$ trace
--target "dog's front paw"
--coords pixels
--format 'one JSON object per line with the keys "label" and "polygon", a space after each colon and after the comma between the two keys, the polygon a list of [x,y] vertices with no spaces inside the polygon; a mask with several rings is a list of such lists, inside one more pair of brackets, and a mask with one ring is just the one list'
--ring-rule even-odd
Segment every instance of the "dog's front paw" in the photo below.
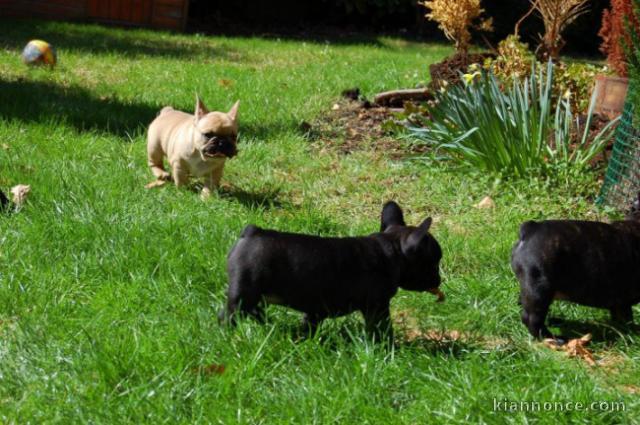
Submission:
{"label": "dog's front paw", "polygon": [[159,179],[145,185],[146,190],[147,189],[151,189],[153,188],[162,186],[166,184],[167,182],[166,180],[159,180]]}
{"label": "dog's front paw", "polygon": [[205,187],[204,187],[201,192],[200,197],[202,200],[206,200],[210,198],[212,194],[211,190],[209,188]]}

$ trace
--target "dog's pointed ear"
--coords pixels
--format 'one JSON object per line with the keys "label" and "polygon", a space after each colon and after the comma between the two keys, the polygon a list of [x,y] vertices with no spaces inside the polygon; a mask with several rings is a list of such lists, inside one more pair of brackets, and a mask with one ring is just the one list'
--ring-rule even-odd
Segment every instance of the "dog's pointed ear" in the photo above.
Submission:
{"label": "dog's pointed ear", "polygon": [[428,233],[433,221],[431,217],[429,217],[423,221],[418,228],[418,230],[419,230],[425,234]]}
{"label": "dog's pointed ear", "polygon": [[237,121],[238,113],[238,111],[240,102],[238,99],[227,114],[232,121]]}
{"label": "dog's pointed ear", "polygon": [[200,100],[198,95],[196,93],[196,97],[195,112],[194,114],[196,122],[198,121],[205,115],[209,112],[203,102]]}
{"label": "dog's pointed ear", "polygon": [[381,227],[380,231],[383,232],[391,225],[400,225],[404,227],[405,223],[402,210],[398,204],[394,201],[390,201],[384,204],[381,216]]}
{"label": "dog's pointed ear", "polygon": [[429,229],[432,223],[432,219],[433,218],[429,217],[422,222],[416,229],[412,231],[410,235],[403,241],[401,246],[402,250],[405,255],[410,256],[414,254],[422,242],[427,238]]}

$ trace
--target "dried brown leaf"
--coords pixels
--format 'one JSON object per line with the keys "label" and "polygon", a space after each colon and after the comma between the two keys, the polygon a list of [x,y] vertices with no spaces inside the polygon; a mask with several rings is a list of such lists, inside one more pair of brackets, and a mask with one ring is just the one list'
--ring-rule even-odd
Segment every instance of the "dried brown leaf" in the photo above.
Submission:
{"label": "dried brown leaf", "polygon": [[229,79],[220,79],[219,78],[218,83],[221,87],[228,88],[232,87],[234,85],[234,81]]}
{"label": "dried brown leaf", "polygon": [[563,351],[567,353],[568,357],[581,359],[591,366],[596,366],[596,362],[592,352],[586,347],[590,342],[592,338],[592,334],[587,334],[579,338],[570,340],[565,345],[559,345],[555,339],[546,339],[543,341],[544,345],[557,351]]}
{"label": "dried brown leaf", "polygon": [[213,363],[208,365],[203,365],[193,368],[193,372],[202,375],[207,376],[218,375],[222,375],[226,369],[225,365]]}
{"label": "dried brown leaf", "polygon": [[475,205],[476,208],[481,209],[491,209],[495,208],[496,205],[492,198],[488,196],[484,197],[479,203]]}

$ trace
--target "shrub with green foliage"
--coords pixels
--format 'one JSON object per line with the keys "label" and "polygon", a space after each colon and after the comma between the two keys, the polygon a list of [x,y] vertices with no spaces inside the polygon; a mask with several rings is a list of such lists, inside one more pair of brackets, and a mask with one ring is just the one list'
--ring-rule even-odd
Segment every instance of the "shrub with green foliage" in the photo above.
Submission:
{"label": "shrub with green foliage", "polygon": [[583,113],[587,111],[590,105],[590,98],[595,85],[596,76],[600,74],[608,74],[609,72],[606,68],[586,63],[577,63],[573,62],[569,63],[561,62],[555,67],[554,92],[554,96],[564,96],[567,94],[573,110],[577,113]]}
{"label": "shrub with green foliage", "polygon": [[[595,79],[598,74],[608,74],[607,68],[587,63],[578,63],[574,62],[568,63],[559,61],[555,63],[552,95],[554,106],[560,97],[568,97],[573,111],[582,113],[587,111],[591,94],[595,84]],[[497,45],[498,56],[485,61],[484,68],[491,71],[505,86],[511,85],[514,79],[522,79],[530,76],[532,62],[536,60],[535,56],[529,49],[528,44],[522,42],[517,35],[511,35]],[[537,61],[535,66],[544,71],[545,65]]]}
{"label": "shrub with green foliage", "polygon": [[486,60],[484,65],[486,69],[490,69],[496,77],[502,80],[510,82],[512,78],[518,78],[528,76],[531,70],[531,62],[535,60],[535,57],[529,49],[529,45],[521,41],[519,36],[514,34],[509,36],[500,42],[497,47],[497,56]]}
{"label": "shrub with green foliage", "polygon": [[[411,128],[410,133],[418,140],[448,154],[451,158],[476,168],[505,175],[520,177],[533,173],[548,173],[561,167],[584,169],[601,152],[612,136],[613,120],[593,138],[589,137],[592,112],[595,102],[595,92],[592,98],[587,121],[582,124],[574,118],[569,100],[563,97],[553,106],[554,66],[550,61],[545,70],[534,65],[529,77],[522,80],[514,79],[511,87],[503,92],[501,83],[491,72],[478,73],[478,78],[467,78],[468,84],[456,86],[437,94],[435,106],[429,109],[430,117],[421,119],[424,127]],[[576,140],[576,134],[581,136]]]}

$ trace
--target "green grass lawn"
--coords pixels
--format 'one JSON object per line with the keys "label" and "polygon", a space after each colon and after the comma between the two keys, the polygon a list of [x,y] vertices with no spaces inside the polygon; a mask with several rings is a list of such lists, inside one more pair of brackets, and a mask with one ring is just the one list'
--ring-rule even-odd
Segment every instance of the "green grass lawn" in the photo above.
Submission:
{"label": "green grass lawn", "polygon": [[[593,367],[531,341],[519,318],[518,285],[509,267],[510,250],[522,220],[556,217],[598,218],[591,202],[599,187],[596,174],[564,179],[507,181],[432,161],[398,160],[370,146],[347,155],[304,137],[298,125],[329,111],[343,89],[358,86],[368,97],[381,90],[412,86],[426,79],[428,65],[451,53],[448,47],[381,38],[324,42],[276,39],[210,37],[112,29],[95,26],[3,20],[0,36],[0,188],[20,183],[32,185],[32,197],[20,213],[0,218],[0,423],[357,423],[635,423],[639,417],[640,341],[637,334],[618,332],[609,327],[608,312],[556,302],[550,315],[565,319],[565,334],[594,333],[592,348],[601,365]],[[250,223],[281,230],[324,235],[361,235],[377,231],[381,205],[391,198],[401,203],[411,224],[433,215],[433,231],[443,248],[442,277],[447,300],[439,305],[430,294],[400,291],[391,305],[397,322],[395,348],[387,351],[366,341],[360,315],[326,321],[313,339],[295,339],[299,313],[270,306],[267,326],[244,320],[237,329],[220,328],[215,317],[226,296],[225,256],[244,226]],[[204,203],[195,192],[168,187],[144,190],[152,176],[146,165],[145,128],[164,104],[191,112],[196,91],[210,108],[226,110],[240,98],[241,139],[239,156],[227,163],[221,193]],[[581,402],[624,401],[625,412],[494,412],[494,401]],[[55,70],[26,68],[20,61],[20,50],[30,38],[42,38],[56,45],[60,64]],[[428,339],[429,331],[462,333],[460,339]],[[488,194],[497,202],[494,210],[472,207]],[[210,373],[213,365],[225,365],[224,374]]]}

